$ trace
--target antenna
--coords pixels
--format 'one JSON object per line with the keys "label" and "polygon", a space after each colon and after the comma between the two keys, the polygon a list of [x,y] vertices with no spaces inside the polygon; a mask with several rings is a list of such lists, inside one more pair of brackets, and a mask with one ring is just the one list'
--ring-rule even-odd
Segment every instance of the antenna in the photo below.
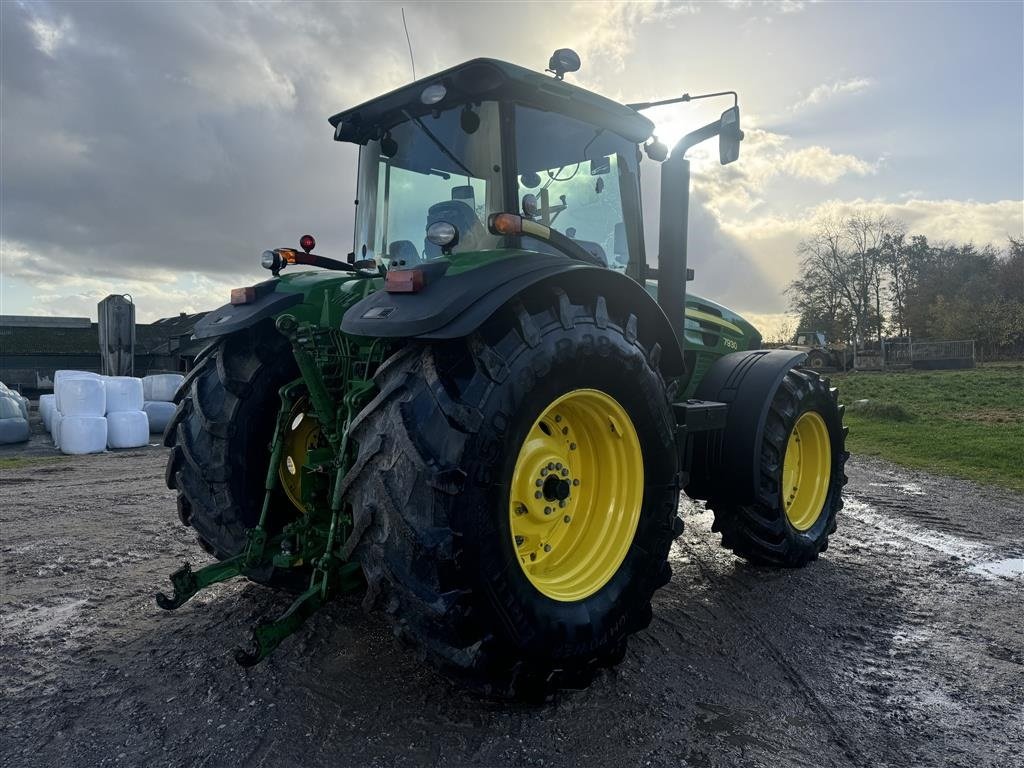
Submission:
{"label": "antenna", "polygon": [[405,16],[404,7],[401,7],[401,14],[407,42],[410,58],[412,70],[413,80],[416,81],[416,74],[414,56]]}

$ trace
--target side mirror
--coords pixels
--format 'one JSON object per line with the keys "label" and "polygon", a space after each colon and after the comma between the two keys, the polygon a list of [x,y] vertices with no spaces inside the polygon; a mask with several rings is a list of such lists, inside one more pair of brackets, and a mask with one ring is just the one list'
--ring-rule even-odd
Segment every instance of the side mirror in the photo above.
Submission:
{"label": "side mirror", "polygon": [[740,113],[737,105],[724,111],[720,117],[719,145],[720,163],[724,165],[734,162],[739,158],[740,142],[744,139],[744,134],[740,127]]}

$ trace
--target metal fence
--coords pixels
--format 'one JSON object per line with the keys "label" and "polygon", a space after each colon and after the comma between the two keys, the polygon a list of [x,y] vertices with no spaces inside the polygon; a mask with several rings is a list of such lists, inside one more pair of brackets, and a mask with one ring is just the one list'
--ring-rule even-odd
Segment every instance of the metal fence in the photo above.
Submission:
{"label": "metal fence", "polygon": [[882,342],[881,362],[883,367],[927,367],[949,363],[948,367],[962,367],[973,366],[975,361],[975,340],[936,341]]}

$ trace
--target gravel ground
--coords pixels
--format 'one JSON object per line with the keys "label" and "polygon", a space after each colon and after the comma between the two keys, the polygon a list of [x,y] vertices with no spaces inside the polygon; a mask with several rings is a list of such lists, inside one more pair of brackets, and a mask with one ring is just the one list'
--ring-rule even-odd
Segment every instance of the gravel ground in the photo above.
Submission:
{"label": "gravel ground", "polygon": [[[634,638],[625,661],[588,688],[533,707],[485,702],[450,685],[393,643],[381,618],[363,614],[356,597],[342,598],[317,615],[266,662],[245,672],[230,655],[255,621],[288,605],[286,597],[239,581],[216,586],[173,614],[157,610],[152,597],[182,560],[205,561],[188,531],[179,525],[163,476],[165,449],[153,448],[83,457],[64,457],[1,471],[0,500],[3,551],[0,656],[0,763],[12,766],[547,765],[628,766],[1020,766],[1024,741],[1024,497],[866,459],[852,459],[846,506],[831,547],[822,560],[798,572],[749,567],[720,548],[704,509],[684,501],[687,530],[672,552],[675,577],[656,597],[654,623]],[[38,434],[30,447],[3,450],[46,454]]]}

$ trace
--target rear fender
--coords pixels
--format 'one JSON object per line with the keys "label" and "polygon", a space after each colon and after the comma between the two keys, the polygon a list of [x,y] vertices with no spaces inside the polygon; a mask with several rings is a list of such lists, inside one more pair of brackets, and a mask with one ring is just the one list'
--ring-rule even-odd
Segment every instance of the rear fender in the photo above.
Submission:
{"label": "rear fender", "polygon": [[806,360],[805,352],[787,350],[754,350],[726,355],[717,360],[703,377],[694,395],[696,399],[729,403],[725,429],[694,435],[692,467],[686,493],[693,498],[706,499],[713,495],[727,498],[738,504],[752,503],[759,487],[760,448],[770,406],[776,391],[788,371]]}
{"label": "rear fender", "polygon": [[207,339],[231,334],[250,327],[293,306],[302,302],[304,297],[302,293],[269,292],[246,304],[236,305],[228,304],[210,312],[198,321],[193,330],[194,339]]}
{"label": "rear fender", "polygon": [[343,332],[359,336],[432,340],[450,340],[469,336],[506,304],[519,296],[559,286],[572,297],[602,295],[610,315],[618,317],[637,315],[637,337],[649,349],[661,344],[661,371],[667,378],[683,375],[683,363],[678,341],[666,316],[653,298],[635,281],[618,272],[546,254],[531,254],[521,258],[504,259],[457,275],[445,276],[427,284],[419,293],[375,293],[353,305],[344,316],[341,327]]}

